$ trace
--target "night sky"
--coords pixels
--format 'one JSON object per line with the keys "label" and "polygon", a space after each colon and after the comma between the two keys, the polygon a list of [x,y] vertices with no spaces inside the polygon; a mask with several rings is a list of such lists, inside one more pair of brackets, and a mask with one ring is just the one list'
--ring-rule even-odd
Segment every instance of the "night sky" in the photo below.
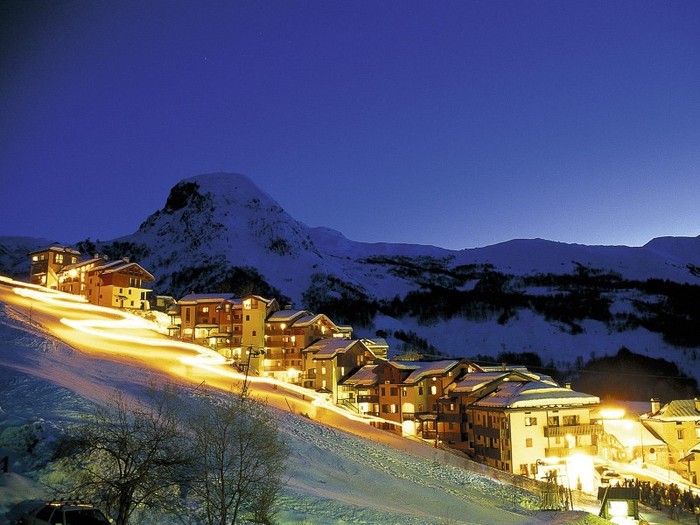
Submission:
{"label": "night sky", "polygon": [[694,0],[410,1],[328,0],[240,1],[124,0],[54,1],[0,0],[0,235],[34,236],[71,243],[86,238],[108,240],[134,232],[147,216],[163,206],[171,187],[185,177],[220,171],[244,173],[292,215],[308,225],[333,227],[354,240],[428,244],[457,249],[488,245],[516,238],[543,238],[573,243],[641,245],[657,235],[700,235],[700,2]]}

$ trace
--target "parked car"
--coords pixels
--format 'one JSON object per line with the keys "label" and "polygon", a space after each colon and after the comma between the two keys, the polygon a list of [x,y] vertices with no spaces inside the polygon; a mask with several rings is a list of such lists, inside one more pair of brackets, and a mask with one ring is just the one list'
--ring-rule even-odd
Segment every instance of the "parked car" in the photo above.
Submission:
{"label": "parked car", "polygon": [[51,501],[42,504],[33,510],[23,515],[19,520],[18,525],[110,525],[110,522],[101,511],[89,503],[73,501]]}
{"label": "parked car", "polygon": [[621,484],[623,480],[622,476],[618,473],[612,470],[605,470],[601,475],[601,484],[610,484],[614,482]]}

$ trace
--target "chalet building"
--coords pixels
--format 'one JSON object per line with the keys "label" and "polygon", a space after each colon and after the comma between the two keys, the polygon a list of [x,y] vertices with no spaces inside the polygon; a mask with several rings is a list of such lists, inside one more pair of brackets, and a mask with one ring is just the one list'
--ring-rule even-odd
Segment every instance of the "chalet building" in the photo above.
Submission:
{"label": "chalet building", "polygon": [[602,431],[600,426],[591,423],[590,414],[600,403],[599,397],[574,391],[567,387],[562,387],[547,376],[541,376],[521,369],[470,373],[457,382],[440,401],[438,420],[438,438],[449,446],[463,451],[478,461],[499,469],[526,476],[537,477],[542,464],[564,461],[576,455],[592,456],[596,454],[596,438]]}
{"label": "chalet building", "polygon": [[[268,299],[255,295],[250,295],[238,298],[230,294],[197,294],[193,293],[185,296],[170,307],[167,312],[171,319],[171,323],[168,329],[171,336],[213,348],[226,357],[240,362],[247,361],[246,349],[265,350],[265,320],[270,314],[278,309],[277,300]],[[256,369],[260,369],[262,364],[256,364]]]}
{"label": "chalet building", "polygon": [[447,360],[430,362],[377,360],[372,367],[365,367],[354,374],[340,381],[340,399],[348,401],[354,397],[356,410],[360,413],[374,415],[396,423],[385,428],[401,428],[404,433],[430,439],[435,438],[438,401],[449,385],[465,374],[477,369],[474,365],[465,360]]}
{"label": "chalet building", "polygon": [[351,375],[365,365],[374,361],[375,356],[369,348],[360,340],[351,340],[343,338],[326,338],[313,343],[303,350],[304,362],[303,386],[321,392],[328,392],[331,396],[332,402],[336,404],[347,404],[354,405],[354,399],[340,398],[338,384],[345,378]]}
{"label": "chalet building", "polygon": [[[378,364],[368,364],[343,379],[339,380],[338,387],[341,404],[360,414],[376,417],[380,416],[379,379],[377,373]],[[384,361],[378,360],[377,363],[384,363]]]}
{"label": "chalet building", "polygon": [[42,250],[36,251],[29,254],[30,258],[30,283],[56,290],[59,290],[59,279],[58,274],[65,266],[75,264],[80,260],[81,254],[77,251],[67,247],[52,246]]}
{"label": "chalet building", "polygon": [[[253,295],[237,298],[230,294],[192,294],[183,297],[167,310],[172,322],[168,328],[170,336],[210,347],[241,365],[248,363],[248,355],[251,351],[251,369],[261,375],[300,385],[307,378],[303,351],[310,345],[322,339],[340,339],[346,345],[352,332],[351,328],[338,326],[323,314],[317,314],[304,310],[280,309],[276,300]],[[340,367],[346,366],[340,357]],[[315,378],[308,383],[314,385]]]}
{"label": "chalet building", "polygon": [[660,466],[676,472],[693,484],[697,484],[700,477],[700,398],[688,400],[674,400],[662,406],[657,399],[652,399],[652,409],[650,413],[642,416],[640,420],[647,429],[668,445],[668,453],[666,459],[661,454],[655,463]]}
{"label": "chalet building", "polygon": [[381,338],[364,338],[360,340],[368,347],[377,358],[387,360],[388,356],[389,344],[385,339]]}
{"label": "chalet building", "polygon": [[144,286],[156,279],[138,264],[125,259],[110,261],[105,257],[96,255],[88,260],[80,261],[80,252],[68,248],[50,247],[46,249],[31,253],[30,282],[72,294],[82,296],[92,304],[109,307],[133,309],[150,309],[148,295],[151,291]]}
{"label": "chalet building", "polygon": [[153,282],[156,278],[138,264],[126,258],[121,260],[108,261],[87,270],[87,298],[90,303],[107,307],[146,310],[150,309],[148,295],[151,290],[144,287],[145,284]]}
{"label": "chalet building", "polygon": [[265,369],[267,375],[283,381],[299,384],[304,380],[301,373],[306,371],[303,352],[309,345],[323,339],[332,338],[347,339],[351,337],[351,331],[334,323],[326,316],[322,314],[317,314],[304,310],[295,310],[287,308],[273,312],[267,319],[265,325],[265,346],[266,350]]}

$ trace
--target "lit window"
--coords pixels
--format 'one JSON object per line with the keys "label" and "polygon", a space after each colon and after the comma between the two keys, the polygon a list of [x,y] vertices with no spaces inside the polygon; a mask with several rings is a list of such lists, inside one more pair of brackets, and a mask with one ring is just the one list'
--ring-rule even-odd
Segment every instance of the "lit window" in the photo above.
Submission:
{"label": "lit window", "polygon": [[208,306],[204,306],[203,308],[202,306],[202,311],[203,313],[207,313],[209,312],[209,308]]}
{"label": "lit window", "polygon": [[437,393],[437,387],[435,385],[431,385],[430,390],[431,395],[436,395]]}
{"label": "lit window", "polygon": [[528,448],[530,448],[533,446],[533,442],[532,438],[526,438],[525,442],[525,446]]}
{"label": "lit window", "polygon": [[679,440],[683,440],[684,438],[684,430],[682,429],[677,429],[677,439]]}

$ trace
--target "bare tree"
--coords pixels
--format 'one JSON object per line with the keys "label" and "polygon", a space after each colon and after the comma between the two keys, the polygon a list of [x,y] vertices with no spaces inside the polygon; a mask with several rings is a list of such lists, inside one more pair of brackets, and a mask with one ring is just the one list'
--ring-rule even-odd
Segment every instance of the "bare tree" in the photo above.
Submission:
{"label": "bare tree", "polygon": [[157,508],[163,506],[178,493],[177,488],[188,459],[180,426],[179,407],[175,400],[176,392],[160,390],[151,392],[148,401],[130,404],[118,391],[106,406],[99,406],[75,430],[72,439],[75,453],[68,459],[72,465],[72,475],[65,479],[71,492],[88,496],[106,507],[115,518],[116,525],[127,525],[137,508]]}
{"label": "bare tree", "polygon": [[199,505],[202,512],[202,519],[209,525],[221,525],[236,524],[244,516],[258,523],[271,523],[274,513],[275,501],[283,483],[282,479],[288,450],[279,437],[277,425],[264,403],[258,402],[246,395],[230,395],[224,398],[210,397],[208,403],[201,404],[188,419],[188,430],[191,436],[192,454],[197,460],[193,471],[189,497]]}

